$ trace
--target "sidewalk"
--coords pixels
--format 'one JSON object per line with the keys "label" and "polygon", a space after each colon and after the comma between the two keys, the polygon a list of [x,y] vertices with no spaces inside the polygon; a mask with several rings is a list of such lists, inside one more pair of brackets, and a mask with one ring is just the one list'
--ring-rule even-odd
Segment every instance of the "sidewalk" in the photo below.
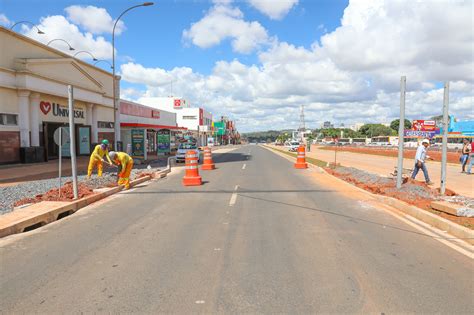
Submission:
{"label": "sidewalk", "polygon": [[[397,166],[397,158],[374,155],[362,154],[339,151],[337,153],[337,162],[344,166],[351,167],[388,177],[394,171],[394,167]],[[474,175],[461,174],[461,165],[447,164],[447,177],[446,179],[447,187],[459,194],[468,197],[474,197]],[[318,147],[313,145],[310,152],[306,152],[307,156],[328,162],[334,162],[334,151],[324,150],[318,149]],[[434,188],[440,188],[441,162],[428,161],[427,166],[431,181],[435,182]],[[414,165],[414,159],[404,159],[404,168],[412,169]],[[417,180],[424,180],[423,174],[421,170],[417,176]],[[281,146],[277,148],[283,149]]]}

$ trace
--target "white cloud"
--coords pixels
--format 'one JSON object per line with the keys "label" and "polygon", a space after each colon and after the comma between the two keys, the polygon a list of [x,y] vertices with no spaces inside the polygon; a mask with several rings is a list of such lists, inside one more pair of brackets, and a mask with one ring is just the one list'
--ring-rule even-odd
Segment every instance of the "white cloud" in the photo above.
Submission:
{"label": "white cloud", "polygon": [[246,0],[259,11],[272,19],[279,20],[286,16],[293,6],[297,5],[299,0]]}
{"label": "white cloud", "polygon": [[[113,26],[115,22],[110,15],[104,8],[99,8],[91,5],[87,6],[73,5],[66,8],[67,18],[74,23],[81,26],[86,30],[93,34],[112,33]],[[116,28],[116,34],[120,34],[125,28],[124,22],[118,21]]]}
{"label": "white cloud", "polygon": [[[30,37],[45,44],[54,39],[64,39],[76,50],[70,51],[66,43],[59,41],[54,42],[49,45],[68,54],[74,55],[74,53],[83,50],[90,52],[98,59],[111,59],[112,53],[112,46],[110,42],[106,41],[104,37],[100,36],[94,37],[90,32],[81,32],[77,26],[71,23],[63,16],[58,15],[42,18],[38,26],[45,34],[41,35],[36,33],[36,29],[24,26],[25,34]],[[91,58],[86,54],[79,54],[77,58]]]}
{"label": "white cloud", "polygon": [[[299,123],[299,105],[306,105],[307,126],[318,127],[325,120],[348,125],[358,122],[389,122],[399,116],[399,96],[400,76],[407,75],[406,112],[409,119],[425,119],[442,113],[443,91],[439,84],[444,81],[451,81],[450,100],[450,113],[460,119],[474,119],[473,103],[474,95],[474,32],[472,16],[472,1],[450,1],[428,2],[404,0],[394,1],[351,1],[344,12],[340,27],[324,36],[310,47],[300,47],[287,43],[274,41],[257,54],[259,61],[255,64],[247,65],[236,59],[229,61],[217,61],[210,75],[203,75],[185,67],[168,70],[157,68],[146,68],[135,62],[122,70],[124,80],[147,85],[147,89],[140,96],[134,95],[136,101],[151,101],[154,97],[170,95],[170,85],[165,83],[168,77],[176,80],[173,84],[174,94],[188,98],[195,104],[202,104],[217,116],[229,114],[237,119],[238,127],[243,131],[270,129],[297,128]],[[202,20],[192,26],[186,33],[188,39],[200,47],[208,47],[219,44],[225,38],[235,39],[233,32],[217,24],[222,16],[245,23],[242,12],[228,4],[213,7]]]}
{"label": "white cloud", "polygon": [[249,23],[243,19],[243,14],[240,9],[224,5],[216,5],[210,9],[204,17],[199,21],[191,25],[190,29],[183,31],[183,39],[191,42],[195,45],[202,48],[208,48],[220,44],[223,40],[230,39],[234,51],[241,53],[249,53],[264,44],[269,42],[269,38],[266,30],[261,24],[255,21]]}
{"label": "white cloud", "polygon": [[0,13],[0,25],[6,27],[10,27],[12,24],[13,23],[9,20],[5,14]]}

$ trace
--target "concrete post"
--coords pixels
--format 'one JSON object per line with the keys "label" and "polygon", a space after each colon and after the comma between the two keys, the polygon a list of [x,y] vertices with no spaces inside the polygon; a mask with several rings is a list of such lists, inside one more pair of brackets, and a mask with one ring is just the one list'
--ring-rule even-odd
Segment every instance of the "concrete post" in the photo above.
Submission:
{"label": "concrete post", "polygon": [[20,90],[18,93],[18,101],[19,113],[18,120],[20,132],[20,147],[30,147],[30,104],[29,99],[30,91]]}
{"label": "concrete post", "polygon": [[68,84],[68,98],[69,120],[70,146],[70,151],[71,163],[72,173],[73,187],[74,199],[78,198],[77,170],[76,155],[75,127],[74,118],[74,103],[73,86]]}
{"label": "concrete post", "polygon": [[444,196],[446,189],[446,176],[447,154],[447,143],[449,123],[449,82],[445,82],[444,87],[443,111],[443,126],[442,149],[441,175],[440,192]]}
{"label": "concrete post", "polygon": [[397,189],[400,189],[402,185],[403,165],[404,138],[404,133],[405,111],[405,106],[406,84],[406,76],[402,76],[400,86],[401,91],[400,94],[400,112],[399,129],[398,133],[399,137],[398,152],[397,177]]}
{"label": "concrete post", "polygon": [[39,114],[40,106],[39,108],[40,100],[40,94],[38,93],[33,93],[30,97],[30,119],[31,141],[31,146],[38,146],[40,145],[39,138]]}
{"label": "concrete post", "polygon": [[94,105],[91,110],[91,142],[94,143],[98,143],[98,121],[97,117],[98,117],[97,111],[98,106],[96,105]]}

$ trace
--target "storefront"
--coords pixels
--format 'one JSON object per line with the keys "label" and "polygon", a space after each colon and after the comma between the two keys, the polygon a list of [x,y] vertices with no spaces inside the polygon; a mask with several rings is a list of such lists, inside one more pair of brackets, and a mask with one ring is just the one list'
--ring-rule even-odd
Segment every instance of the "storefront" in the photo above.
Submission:
{"label": "storefront", "polygon": [[145,160],[151,160],[161,155],[167,155],[172,153],[176,137],[176,133],[180,132],[182,128],[178,128],[176,124],[176,114],[128,101],[120,100],[121,137],[124,147],[129,154],[136,159]]}
{"label": "storefront", "polygon": [[[0,163],[37,162],[58,158],[58,148],[53,139],[54,130],[68,126],[69,119],[68,98],[68,85],[74,86],[74,111],[76,152],[80,155],[90,155],[91,146],[103,139],[114,140],[113,113],[112,74],[22,35],[0,27],[0,41],[10,48],[1,53],[0,61]],[[63,150],[69,156],[69,152]]]}

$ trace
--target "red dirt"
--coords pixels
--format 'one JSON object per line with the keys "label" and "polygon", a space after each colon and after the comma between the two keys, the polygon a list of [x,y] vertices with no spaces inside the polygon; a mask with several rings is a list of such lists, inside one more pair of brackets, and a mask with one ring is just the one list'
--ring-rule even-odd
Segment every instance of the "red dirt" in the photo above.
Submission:
{"label": "red dirt", "polygon": [[141,172],[137,174],[135,178],[136,179],[142,178],[148,176],[153,176],[153,172]]}
{"label": "red dirt", "polygon": [[[398,157],[398,150],[396,149],[371,148],[367,147],[357,147],[343,146],[341,147],[337,147],[337,151],[351,152],[355,153],[377,155],[383,156]],[[447,152],[447,163],[459,163],[459,153],[453,152]],[[441,151],[430,151],[428,148],[428,155],[435,161],[441,162]],[[409,149],[405,148],[404,153],[404,157],[414,159],[417,150]],[[335,147],[320,147],[320,149],[325,150],[330,150],[334,151]]]}
{"label": "red dirt", "polygon": [[[14,208],[25,204],[32,203],[37,203],[43,201],[70,201],[74,200],[74,196],[72,182],[67,182],[61,189],[61,198],[59,198],[59,189],[57,188],[52,189],[45,193],[37,195],[33,198],[25,198],[18,201],[14,203]],[[94,194],[93,190],[84,184],[79,182],[78,189],[78,199]]]}
{"label": "red dirt", "polygon": [[[435,210],[431,208],[431,202],[435,200],[435,197],[439,196],[439,189],[432,189],[424,183],[410,179],[404,181],[404,185],[408,182],[412,185],[422,186],[434,197],[432,198],[414,197],[405,193],[400,193],[395,190],[395,182],[384,185],[376,184],[378,185],[371,185],[364,183],[353,177],[346,174],[342,174],[333,169],[325,168],[328,173],[367,191],[377,194],[395,198],[442,217],[456,223],[474,230],[474,218],[463,217],[459,217]],[[446,195],[451,196],[455,196],[456,192],[446,189]]]}

